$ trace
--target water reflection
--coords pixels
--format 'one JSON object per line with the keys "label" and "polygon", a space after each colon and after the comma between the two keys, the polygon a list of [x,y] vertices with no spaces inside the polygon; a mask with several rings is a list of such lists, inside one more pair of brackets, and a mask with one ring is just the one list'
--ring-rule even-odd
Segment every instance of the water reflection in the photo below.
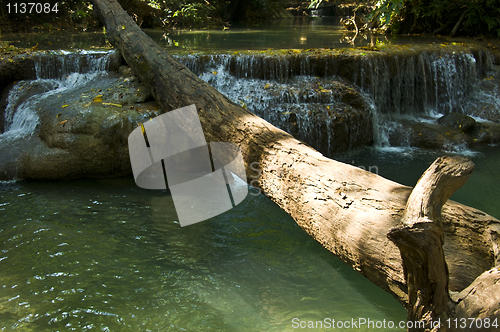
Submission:
{"label": "water reflection", "polygon": [[[231,51],[277,49],[342,48],[357,47],[370,45],[374,46],[378,37],[381,41],[401,44],[413,44],[433,42],[439,42],[443,39],[417,36],[402,36],[394,37],[389,42],[385,36],[363,35],[359,34],[354,39],[355,33],[346,31],[340,21],[340,17],[292,17],[259,24],[233,25],[228,28],[189,30],[172,29],[168,30],[159,30],[147,29],[143,30],[158,44],[173,53],[185,51]],[[41,50],[64,49],[88,49],[108,47],[105,36],[101,31],[86,32],[51,31],[51,32],[20,34],[3,33],[1,38],[18,47],[32,47],[38,43]]]}

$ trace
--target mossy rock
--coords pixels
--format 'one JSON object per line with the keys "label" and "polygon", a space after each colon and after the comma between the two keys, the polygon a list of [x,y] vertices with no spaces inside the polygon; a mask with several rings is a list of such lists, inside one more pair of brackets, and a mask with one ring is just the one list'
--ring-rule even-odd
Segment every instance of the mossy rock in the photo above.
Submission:
{"label": "mossy rock", "polygon": [[451,112],[438,119],[438,123],[444,126],[452,128],[459,130],[464,133],[471,133],[475,128],[477,124],[475,119],[465,114],[456,112]]}

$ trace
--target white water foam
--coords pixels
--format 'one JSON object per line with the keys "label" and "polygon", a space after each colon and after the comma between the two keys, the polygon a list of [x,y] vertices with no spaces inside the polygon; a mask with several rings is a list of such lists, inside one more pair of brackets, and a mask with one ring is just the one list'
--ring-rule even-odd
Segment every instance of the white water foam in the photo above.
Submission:
{"label": "white water foam", "polygon": [[[5,114],[4,133],[0,134],[0,141],[5,140],[14,140],[31,136],[34,132],[38,124],[39,120],[37,113],[38,103],[49,96],[55,94],[59,94],[65,91],[78,88],[96,77],[104,74],[108,66],[110,52],[91,52],[81,51],[76,53],[72,53],[61,51],[61,55],[50,54],[48,59],[42,57],[35,64],[36,73],[38,78],[32,81],[21,81],[16,83],[9,92]],[[81,60],[88,55],[95,55],[96,57],[85,60]],[[81,73],[83,70],[87,70],[87,72]],[[31,93],[31,91],[37,91],[37,93]]]}

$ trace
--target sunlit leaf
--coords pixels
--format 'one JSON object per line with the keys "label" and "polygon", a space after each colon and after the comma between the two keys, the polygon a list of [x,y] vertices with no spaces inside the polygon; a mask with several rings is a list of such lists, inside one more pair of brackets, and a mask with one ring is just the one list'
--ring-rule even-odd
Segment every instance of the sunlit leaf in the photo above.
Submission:
{"label": "sunlit leaf", "polygon": [[70,106],[67,104],[65,104],[60,107],[63,108]]}
{"label": "sunlit leaf", "polygon": [[106,103],[104,102],[101,104],[106,105],[118,107],[122,107],[122,105],[120,104],[110,103]]}

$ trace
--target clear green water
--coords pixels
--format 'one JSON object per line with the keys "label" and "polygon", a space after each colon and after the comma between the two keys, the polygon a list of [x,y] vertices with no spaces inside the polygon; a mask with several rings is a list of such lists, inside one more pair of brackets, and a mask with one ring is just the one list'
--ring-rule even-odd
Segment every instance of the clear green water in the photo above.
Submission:
{"label": "clear green water", "polygon": [[[435,159],[448,153],[417,149],[401,149],[397,148],[393,150],[387,149],[367,148],[340,157],[339,160],[371,171],[399,183],[410,186],[414,186],[422,174]],[[500,174],[498,170],[500,163],[500,146],[496,145],[476,146],[474,151],[463,151],[463,153],[475,163],[475,170],[465,185],[455,192],[451,199],[481,210],[495,217],[500,219]]]}
{"label": "clear green water", "polygon": [[[146,33],[157,43],[172,53],[186,51],[225,51],[279,49],[338,48],[354,47],[350,41],[354,33],[346,31],[340,21],[340,17],[297,17],[295,18],[288,18],[260,24],[233,25],[227,28],[190,30],[186,29],[145,29]],[[87,32],[65,30],[18,34],[4,33],[0,36],[0,40],[7,41],[18,47],[32,47],[38,43],[40,49],[44,50],[65,49],[85,49],[100,48],[108,46],[105,35],[101,31]],[[443,38],[415,36],[406,36],[388,37],[381,35],[364,37],[360,35],[355,39],[354,46],[364,46],[379,40],[386,43],[407,44],[442,42]]]}
{"label": "clear green water", "polygon": [[177,222],[172,200],[168,192],[143,190],[135,186],[132,177],[111,179],[50,182],[26,182],[4,183],[0,185],[0,330],[41,331],[291,331],[294,317],[304,320],[367,318],[374,320],[405,320],[406,312],[394,299],[337,259],[301,230],[291,218],[265,197],[249,195],[238,207],[216,218],[183,228]]}

